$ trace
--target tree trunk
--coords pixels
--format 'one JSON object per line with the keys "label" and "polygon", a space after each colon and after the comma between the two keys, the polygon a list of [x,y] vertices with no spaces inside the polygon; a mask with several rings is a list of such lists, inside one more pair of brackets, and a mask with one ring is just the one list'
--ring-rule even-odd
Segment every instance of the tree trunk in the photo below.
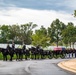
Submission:
{"label": "tree trunk", "polygon": [[70,49],[71,47],[71,41],[70,43]]}
{"label": "tree trunk", "polygon": [[57,42],[57,48],[58,46],[58,40]]}
{"label": "tree trunk", "polygon": [[73,43],[73,50],[74,48],[74,41]]}

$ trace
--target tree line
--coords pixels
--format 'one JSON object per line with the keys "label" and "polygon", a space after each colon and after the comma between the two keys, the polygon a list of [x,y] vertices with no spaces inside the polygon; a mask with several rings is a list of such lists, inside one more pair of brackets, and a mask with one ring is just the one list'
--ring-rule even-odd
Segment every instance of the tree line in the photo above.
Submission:
{"label": "tree line", "polygon": [[[35,31],[32,30],[38,26],[37,24],[33,24],[32,22],[26,23],[28,24],[24,24],[18,25],[19,24],[11,25],[0,25],[0,43],[7,43],[7,42],[11,43],[13,39],[15,42],[16,43],[21,44],[23,42],[28,45],[29,45],[31,44],[35,46],[39,45],[43,47],[44,47],[52,45],[57,45],[55,46],[61,45],[65,45],[67,48],[68,44],[71,48],[72,44],[74,49],[74,45],[76,41],[76,27],[72,22],[68,22],[68,23],[67,25],[62,22],[58,19],[55,20],[50,24],[48,28],[46,28],[43,26],[40,27],[40,29],[35,29]],[[76,9],[74,12],[74,16],[76,17]]]}

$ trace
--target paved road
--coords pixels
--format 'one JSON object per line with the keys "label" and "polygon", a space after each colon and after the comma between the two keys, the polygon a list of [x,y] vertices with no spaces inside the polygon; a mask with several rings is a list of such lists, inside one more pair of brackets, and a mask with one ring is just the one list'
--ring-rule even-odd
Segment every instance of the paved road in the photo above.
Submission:
{"label": "paved road", "polygon": [[18,62],[20,61],[16,62],[16,61],[11,62],[7,61],[8,62],[0,61],[0,75],[76,75],[76,74],[72,73],[68,71],[66,71],[58,67],[57,64],[58,62],[66,60],[67,59],[49,59],[51,60],[47,59],[48,60],[32,60],[22,61]]}

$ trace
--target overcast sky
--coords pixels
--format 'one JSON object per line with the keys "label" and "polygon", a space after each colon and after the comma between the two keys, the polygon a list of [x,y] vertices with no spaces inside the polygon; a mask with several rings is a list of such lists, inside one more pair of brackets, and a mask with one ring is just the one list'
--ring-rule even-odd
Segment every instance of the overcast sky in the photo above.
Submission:
{"label": "overcast sky", "polygon": [[72,14],[73,14],[75,9],[76,9],[76,0],[0,0],[0,22],[1,26],[3,24],[8,24],[12,25],[13,24],[18,24],[16,23],[20,24],[24,24],[30,22],[36,23],[38,25],[38,29],[42,24],[44,27],[49,27],[52,21],[56,19],[57,18],[61,21],[65,23],[66,24],[69,22],[74,22],[72,23],[76,24],[76,18],[74,18]]}

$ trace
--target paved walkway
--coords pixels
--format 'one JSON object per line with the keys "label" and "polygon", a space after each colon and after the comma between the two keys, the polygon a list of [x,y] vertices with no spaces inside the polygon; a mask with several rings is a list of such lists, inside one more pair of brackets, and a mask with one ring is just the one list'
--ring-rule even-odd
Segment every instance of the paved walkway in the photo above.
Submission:
{"label": "paved walkway", "polygon": [[63,61],[59,63],[58,62],[58,66],[69,71],[76,73],[76,59],[72,59],[64,61]]}

